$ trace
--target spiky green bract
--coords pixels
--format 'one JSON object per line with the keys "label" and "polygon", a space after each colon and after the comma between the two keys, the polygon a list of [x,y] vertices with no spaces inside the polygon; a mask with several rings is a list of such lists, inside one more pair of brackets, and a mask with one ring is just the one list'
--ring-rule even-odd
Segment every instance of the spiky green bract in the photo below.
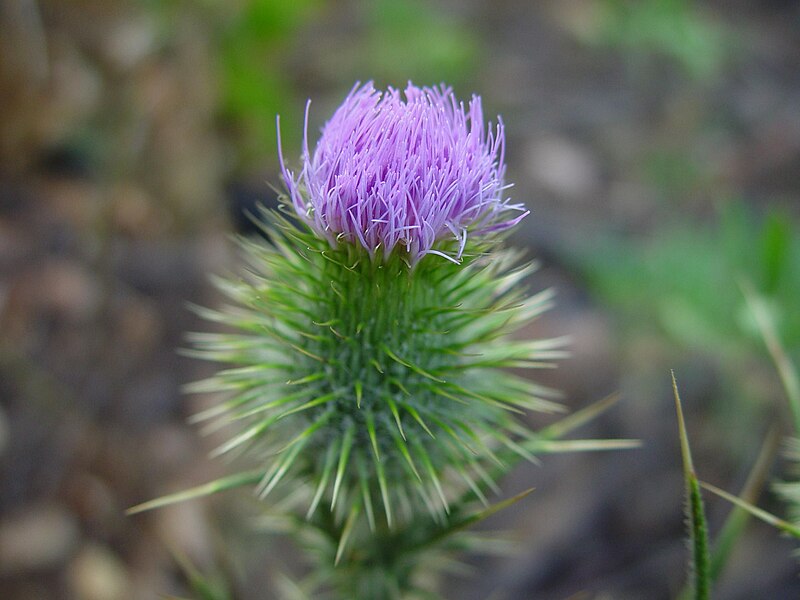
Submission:
{"label": "spiky green bract", "polygon": [[372,261],[364,249],[347,243],[333,248],[304,225],[290,222],[282,214],[264,214],[273,224],[264,227],[272,241],[241,241],[250,274],[245,279],[217,281],[233,304],[218,311],[200,309],[201,314],[238,332],[193,335],[196,355],[233,366],[191,387],[195,391],[228,393],[228,400],[198,416],[198,420],[214,419],[233,433],[216,454],[248,450],[258,458],[264,472],[256,489],[264,497],[287,479],[306,496],[307,517],[326,504],[339,523],[366,521],[373,530],[409,520],[421,509],[442,522],[449,509],[449,496],[470,488],[484,502],[483,489],[494,484],[487,474],[487,464],[498,459],[494,450],[506,449],[530,458],[524,444],[531,433],[514,415],[527,410],[556,411],[548,390],[499,368],[534,368],[562,356],[562,340],[513,341],[508,335],[537,317],[551,303],[548,291],[528,298],[519,284],[533,267],[519,264],[519,254],[494,247],[490,257],[477,242],[465,249],[462,265],[431,255],[410,268],[398,255]]}
{"label": "spiky green bract", "polygon": [[[507,555],[515,545],[488,532],[472,533],[467,529],[526,497],[533,490],[528,490],[511,498],[476,511],[472,502],[454,502],[450,513],[444,522],[436,522],[428,515],[421,513],[413,516],[400,528],[370,532],[365,524],[356,525],[348,532],[348,523],[338,524],[326,507],[322,507],[309,521],[292,516],[293,511],[282,510],[263,519],[261,525],[271,531],[289,532],[306,550],[314,566],[309,576],[293,585],[292,593],[283,596],[300,599],[368,598],[372,600],[397,600],[413,598],[437,599],[436,586],[443,573],[462,575],[472,568],[452,557],[466,551]],[[349,536],[353,538],[348,545],[341,542]]]}
{"label": "spiky green bract", "polygon": [[672,372],[672,384],[676,409],[686,491],[686,514],[690,548],[692,554],[691,567],[693,582],[693,599],[698,600],[709,600],[711,591],[711,579],[707,521],[699,483],[694,467],[675,374]]}

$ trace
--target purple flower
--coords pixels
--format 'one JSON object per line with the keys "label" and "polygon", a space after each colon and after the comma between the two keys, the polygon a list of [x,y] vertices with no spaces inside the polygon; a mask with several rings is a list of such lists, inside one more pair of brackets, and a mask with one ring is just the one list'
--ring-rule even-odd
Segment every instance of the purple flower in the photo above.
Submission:
{"label": "purple flower", "polygon": [[[374,257],[378,251],[385,258],[395,251],[404,251],[412,265],[428,254],[437,254],[456,262],[461,257],[468,235],[481,235],[508,229],[528,214],[521,204],[511,204],[504,197],[504,131],[502,121],[485,129],[480,96],[473,96],[467,108],[456,99],[450,87],[419,88],[409,83],[404,93],[392,88],[382,93],[368,83],[354,88],[324,127],[313,156],[309,152],[307,136],[308,107],[306,111],[306,133],[302,154],[302,169],[297,177],[286,168],[281,150],[280,155],[282,174],[295,210],[315,230],[335,245],[341,241],[361,245]],[[455,241],[440,251],[435,247],[446,240]]]}

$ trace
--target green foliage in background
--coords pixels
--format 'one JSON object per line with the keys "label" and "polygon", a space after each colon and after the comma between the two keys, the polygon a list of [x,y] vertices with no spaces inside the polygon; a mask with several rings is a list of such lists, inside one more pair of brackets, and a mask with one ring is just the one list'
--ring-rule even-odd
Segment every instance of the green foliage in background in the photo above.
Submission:
{"label": "green foliage in background", "polygon": [[403,86],[410,80],[433,84],[448,81],[457,85],[475,71],[480,48],[474,36],[464,27],[428,3],[417,0],[381,0],[346,8],[353,12],[353,30],[344,38],[353,43],[349,50],[326,47],[327,41],[318,41],[310,46],[297,45],[297,36],[302,29],[325,12],[335,10],[334,4],[323,0],[249,0],[238,7],[228,8],[217,6],[211,11],[215,23],[222,23],[218,35],[218,61],[221,92],[221,112],[235,139],[240,161],[245,165],[262,162],[265,158],[277,155],[275,115],[280,113],[283,138],[289,143],[302,137],[304,99],[298,93],[298,74],[290,67],[295,55],[304,55],[303,65],[318,54],[321,64],[328,65],[323,84],[346,82],[348,88],[354,80],[375,80],[379,83]]}
{"label": "green foliage in background", "polygon": [[743,278],[753,282],[772,308],[785,341],[790,349],[800,346],[800,314],[794,308],[800,293],[800,251],[795,226],[789,217],[774,210],[761,219],[741,203],[732,201],[722,209],[720,221],[710,224],[675,223],[637,239],[609,238],[585,247],[580,260],[582,274],[601,299],[630,317],[625,323],[627,328],[662,333],[679,346],[712,352],[730,358],[750,354],[760,346],[757,332],[747,310],[739,286]]}
{"label": "green foliage in background", "polygon": [[377,0],[371,4],[366,16],[369,24],[360,55],[359,68],[377,81],[402,86],[411,78],[416,82],[434,85],[446,81],[456,85],[466,79],[475,69],[480,54],[478,41],[474,35],[450,16],[439,11],[429,3],[419,0]]}
{"label": "green foliage in background", "polygon": [[300,111],[303,103],[296,100],[296,91],[288,69],[285,63],[292,37],[299,29],[324,3],[320,0],[250,0],[239,11],[227,17],[219,41],[219,62],[222,93],[222,113],[234,126],[244,160],[277,155],[275,114],[283,114],[287,139],[299,139],[299,129],[302,118]]}
{"label": "green foliage in background", "polygon": [[[759,442],[760,431],[752,425],[777,407],[764,388],[775,385],[756,323],[742,293],[741,283],[748,280],[765,301],[790,355],[797,359],[800,348],[800,314],[796,309],[800,288],[800,248],[796,224],[786,215],[774,209],[761,217],[741,202],[730,202],[721,209],[719,218],[708,223],[675,222],[661,225],[653,232],[637,237],[612,236],[585,244],[576,258],[576,267],[596,297],[619,315],[619,330],[623,337],[623,349],[633,349],[637,356],[648,355],[642,369],[669,359],[677,366],[686,365],[686,356],[693,356],[692,364],[711,370],[711,379],[706,372],[702,379],[716,387],[707,405],[720,431],[726,430],[725,439],[731,442],[730,451],[743,459],[745,449]],[[643,347],[649,350],[643,354],[638,351]]]}
{"label": "green foliage in background", "polygon": [[728,58],[731,50],[731,38],[721,24],[714,21],[691,0],[604,0],[601,4],[599,23],[591,38],[598,43],[623,50],[627,60],[634,61],[663,57],[677,65],[689,76],[699,78],[712,76],[721,70]]}

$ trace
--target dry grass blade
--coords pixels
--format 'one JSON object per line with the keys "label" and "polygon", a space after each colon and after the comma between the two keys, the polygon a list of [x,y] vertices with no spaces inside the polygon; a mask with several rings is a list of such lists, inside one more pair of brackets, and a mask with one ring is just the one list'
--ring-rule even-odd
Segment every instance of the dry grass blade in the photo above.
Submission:
{"label": "dry grass blade", "polygon": [[743,509],[755,517],[800,540],[800,529],[792,524],[729,493],[706,482],[700,482],[700,485],[705,489],[717,495]]}
{"label": "dry grass blade", "polygon": [[793,419],[796,434],[800,436],[800,376],[782,344],[775,325],[772,315],[763,299],[757,293],[749,281],[743,280],[740,285],[745,298],[780,377],[786,393]]}

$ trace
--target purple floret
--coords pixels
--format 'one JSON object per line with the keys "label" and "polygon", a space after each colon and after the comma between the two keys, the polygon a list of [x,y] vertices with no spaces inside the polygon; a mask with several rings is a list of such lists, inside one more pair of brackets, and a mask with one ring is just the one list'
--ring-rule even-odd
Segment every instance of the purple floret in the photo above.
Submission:
{"label": "purple floret", "polygon": [[[457,100],[449,87],[419,88],[409,83],[404,93],[392,88],[382,93],[368,83],[354,88],[324,127],[313,156],[309,152],[307,138],[308,109],[306,113],[306,135],[302,155],[302,169],[297,177],[286,168],[281,151],[280,158],[283,177],[295,210],[320,234],[335,244],[342,242],[360,244],[374,257],[378,252],[385,257],[398,250],[406,252],[410,263],[414,264],[427,254],[436,254],[457,262],[463,252],[468,235],[483,235],[512,227],[528,214],[521,204],[511,204],[504,198],[504,131],[502,121],[494,128],[485,129],[480,97],[473,96],[467,108]],[[456,240],[458,249],[447,253],[435,248],[443,240]]]}

